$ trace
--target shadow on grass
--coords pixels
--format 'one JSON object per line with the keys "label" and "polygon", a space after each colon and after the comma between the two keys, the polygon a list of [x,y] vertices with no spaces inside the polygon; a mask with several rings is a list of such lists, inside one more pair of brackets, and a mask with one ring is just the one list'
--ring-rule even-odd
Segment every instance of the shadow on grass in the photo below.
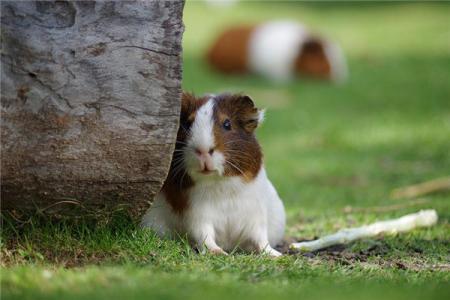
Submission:
{"label": "shadow on grass", "polygon": [[[450,271],[450,264],[446,260],[446,249],[450,249],[450,240],[440,239],[434,238],[429,240],[420,238],[391,237],[387,240],[379,239],[376,240],[368,239],[346,245],[340,244],[332,246],[319,250],[311,252],[303,252],[289,249],[290,242],[298,242],[306,240],[288,239],[281,245],[276,248],[284,254],[306,257],[314,261],[330,262],[342,266],[363,265],[369,265],[373,267],[419,271],[427,270],[430,271]],[[426,260],[432,256],[435,260]]]}

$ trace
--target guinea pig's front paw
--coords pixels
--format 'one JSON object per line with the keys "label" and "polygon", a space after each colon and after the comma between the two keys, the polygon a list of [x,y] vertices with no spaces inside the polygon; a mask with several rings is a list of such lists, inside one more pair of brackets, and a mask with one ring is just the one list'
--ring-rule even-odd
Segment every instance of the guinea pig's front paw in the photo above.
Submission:
{"label": "guinea pig's front paw", "polygon": [[266,247],[264,250],[264,253],[268,255],[273,258],[276,258],[282,256],[282,255],[283,254],[278,251],[270,247]]}
{"label": "guinea pig's front paw", "polygon": [[222,249],[220,248],[215,248],[211,249],[208,249],[209,253],[213,254],[214,255],[223,255],[228,256],[229,254]]}

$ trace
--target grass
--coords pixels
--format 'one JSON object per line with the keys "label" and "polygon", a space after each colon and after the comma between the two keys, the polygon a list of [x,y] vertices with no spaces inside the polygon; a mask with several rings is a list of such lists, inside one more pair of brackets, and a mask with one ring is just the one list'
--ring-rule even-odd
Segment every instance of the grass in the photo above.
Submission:
{"label": "grass", "polygon": [[[284,298],[342,298],[367,299],[383,297],[395,299],[444,299],[450,296],[449,256],[450,244],[450,193],[440,193],[426,196],[419,202],[389,199],[392,188],[450,175],[450,20],[450,4],[391,4],[353,3],[349,4],[241,3],[235,7],[215,9],[196,2],[188,2],[185,9],[185,21],[183,87],[197,93],[231,90],[250,93],[260,107],[268,107],[267,120],[257,134],[264,150],[267,170],[285,203],[288,214],[288,236],[307,239],[333,232],[341,228],[398,216],[424,208],[435,208],[441,218],[437,226],[395,237],[367,240],[320,253],[289,255],[278,260],[256,255],[236,254],[227,258],[195,254],[185,241],[161,241],[150,232],[137,229],[136,222],[119,213],[101,222],[89,219],[53,221],[43,216],[36,216],[20,226],[7,217],[3,219],[1,247],[1,286],[3,299],[107,299],[111,298],[162,299],[236,298],[261,299]],[[218,29],[227,24],[264,20],[272,17],[289,17],[303,20],[318,30],[339,40],[347,53],[351,72],[350,80],[344,85],[338,86],[312,81],[292,82],[278,86],[254,76],[228,77],[212,72],[202,61],[202,53]],[[389,209],[391,205],[406,206]]]}

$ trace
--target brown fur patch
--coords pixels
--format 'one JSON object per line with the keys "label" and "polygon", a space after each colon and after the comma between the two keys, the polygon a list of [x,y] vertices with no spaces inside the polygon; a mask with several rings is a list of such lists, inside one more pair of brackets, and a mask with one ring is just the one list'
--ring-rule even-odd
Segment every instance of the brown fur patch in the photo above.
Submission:
{"label": "brown fur patch", "polygon": [[188,130],[195,117],[195,112],[207,101],[207,97],[200,98],[196,98],[193,94],[183,93],[179,127],[178,131],[176,144],[168,176],[162,188],[162,192],[165,194],[167,202],[170,204],[174,212],[181,214],[188,206],[188,191],[194,184],[189,175],[187,174],[182,162],[182,150],[185,146]]}
{"label": "brown fur patch", "polygon": [[180,171],[180,177],[170,173],[164,184],[162,190],[165,196],[167,201],[172,208],[175,213],[181,214],[187,209],[188,205],[188,191],[193,185],[192,178],[187,174],[182,178],[183,173],[184,172]]}
{"label": "brown fur patch", "polygon": [[[216,149],[223,153],[227,162],[225,166],[224,176],[242,176],[246,181],[250,181],[256,177],[262,165],[262,154],[261,149],[255,137],[254,132],[258,124],[258,111],[253,102],[248,96],[224,94],[216,97],[215,99],[214,122],[214,133],[216,144]],[[224,129],[223,122],[228,119],[231,123],[231,130]]]}
{"label": "brown fur patch", "polygon": [[256,26],[240,26],[238,27],[230,28],[221,34],[211,47],[207,55],[208,62],[217,69],[225,73],[243,73],[247,72],[247,63],[249,40]]}
{"label": "brown fur patch", "polygon": [[325,53],[324,46],[322,41],[316,38],[311,38],[303,44],[300,56],[297,59],[295,63],[295,68],[296,72],[300,75],[306,75],[322,79],[329,79],[331,76],[331,66]]}

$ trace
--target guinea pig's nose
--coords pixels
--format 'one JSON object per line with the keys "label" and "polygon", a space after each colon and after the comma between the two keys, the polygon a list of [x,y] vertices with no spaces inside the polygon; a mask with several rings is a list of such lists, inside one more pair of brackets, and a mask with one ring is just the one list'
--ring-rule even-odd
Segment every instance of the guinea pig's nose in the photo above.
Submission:
{"label": "guinea pig's nose", "polygon": [[210,148],[209,150],[202,148],[195,148],[195,153],[199,156],[207,156],[208,154],[211,155],[214,153],[214,148]]}

